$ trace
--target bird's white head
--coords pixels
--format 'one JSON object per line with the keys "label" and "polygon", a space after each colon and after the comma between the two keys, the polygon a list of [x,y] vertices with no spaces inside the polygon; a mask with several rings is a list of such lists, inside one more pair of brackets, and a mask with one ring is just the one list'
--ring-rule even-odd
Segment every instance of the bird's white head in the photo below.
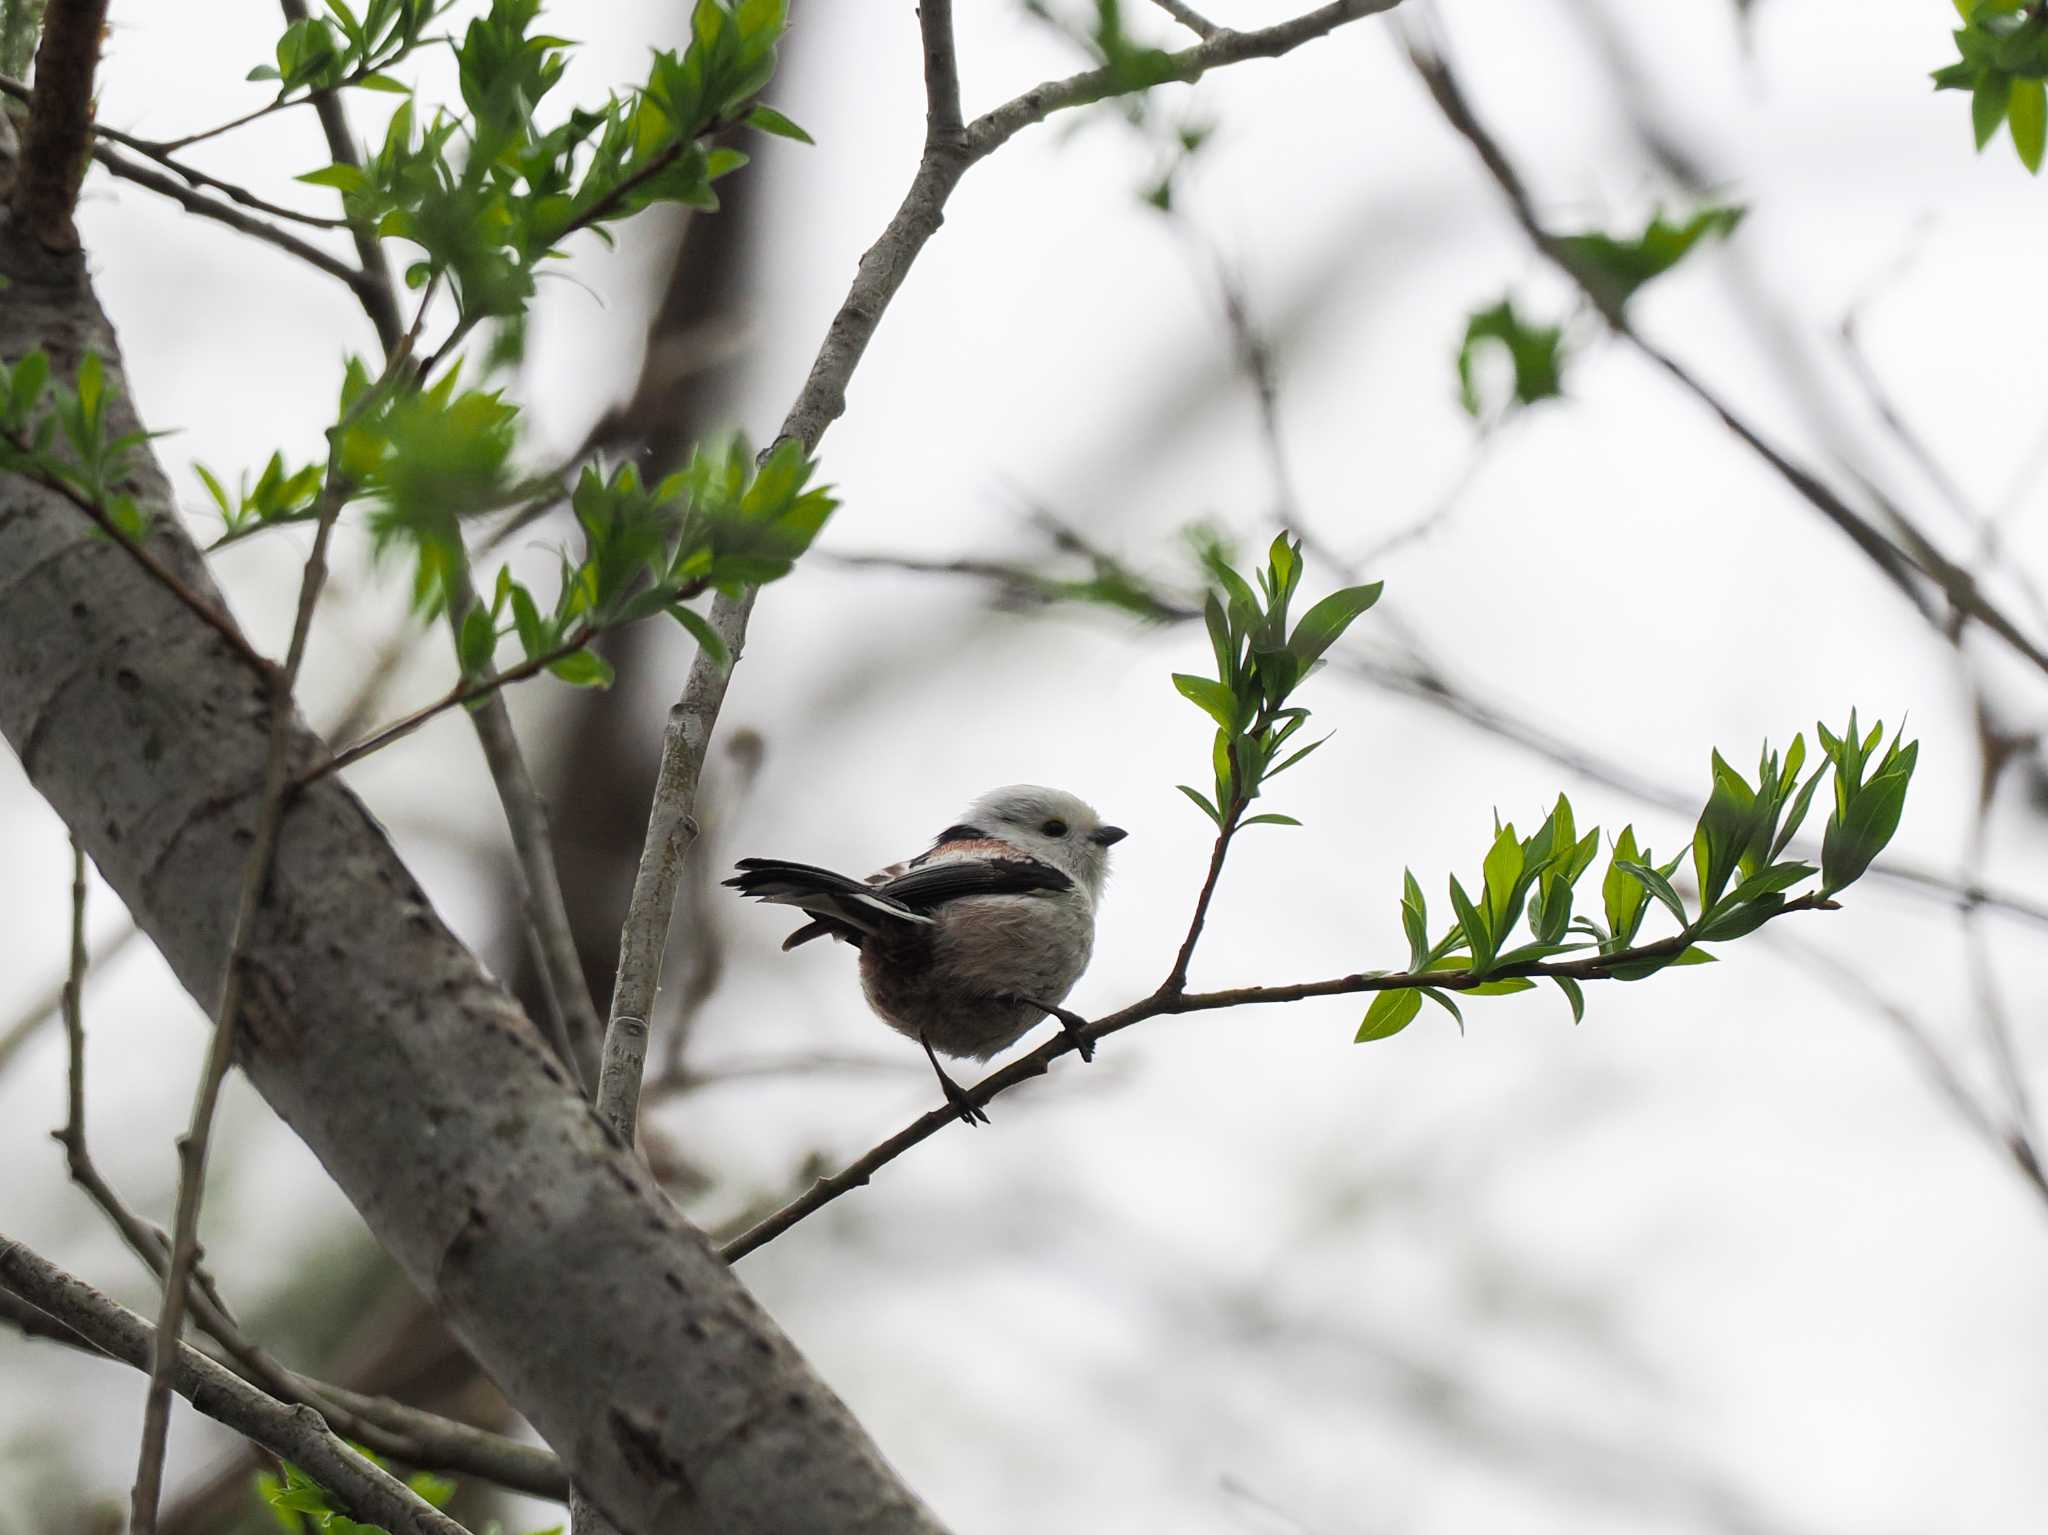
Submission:
{"label": "bird's white head", "polygon": [[1106,824],[1092,807],[1073,794],[1037,785],[1012,785],[990,791],[976,800],[956,825],[943,834],[941,841],[972,834],[999,839],[1071,876],[1092,900],[1099,896],[1106,873],[1108,848],[1126,836],[1124,829]]}

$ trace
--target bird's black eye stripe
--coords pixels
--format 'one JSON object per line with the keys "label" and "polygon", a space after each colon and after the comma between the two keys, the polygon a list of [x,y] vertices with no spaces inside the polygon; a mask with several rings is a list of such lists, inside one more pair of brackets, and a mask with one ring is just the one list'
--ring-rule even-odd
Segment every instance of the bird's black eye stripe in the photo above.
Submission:
{"label": "bird's black eye stripe", "polygon": [[1040,829],[1043,835],[1053,838],[1061,838],[1065,836],[1069,829],[1066,821],[1056,818],[1046,820]]}

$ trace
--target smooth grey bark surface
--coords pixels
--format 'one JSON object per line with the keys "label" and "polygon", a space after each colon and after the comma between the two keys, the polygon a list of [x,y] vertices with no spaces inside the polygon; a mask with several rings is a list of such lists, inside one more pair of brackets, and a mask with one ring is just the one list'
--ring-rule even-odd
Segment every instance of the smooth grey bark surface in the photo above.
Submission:
{"label": "smooth grey bark surface", "polygon": [[[527,1018],[447,930],[361,803],[331,776],[310,786],[289,806],[248,969],[237,1059],[267,1101],[315,1152],[371,1228],[608,1516],[632,1535],[940,1531],[844,1407],[571,1085]],[[0,733],[194,997],[215,997],[258,797],[267,727],[267,686],[253,665],[61,497],[18,475],[0,474]],[[55,258],[0,224],[0,359],[43,348],[64,380],[89,348],[107,360],[110,386],[126,394],[111,332],[77,258]],[[159,518],[149,545],[198,594],[219,601],[152,459],[129,488]],[[295,770],[318,760],[321,744],[301,727],[292,745]]]}

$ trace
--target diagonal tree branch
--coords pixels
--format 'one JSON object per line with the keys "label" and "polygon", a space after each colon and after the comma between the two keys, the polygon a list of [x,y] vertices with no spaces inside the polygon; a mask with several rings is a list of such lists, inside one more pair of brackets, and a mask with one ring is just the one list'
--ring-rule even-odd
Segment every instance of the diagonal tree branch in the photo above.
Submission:
{"label": "diagonal tree branch", "polygon": [[[354,1517],[401,1535],[469,1535],[462,1525],[437,1510],[335,1436],[316,1411],[276,1401],[187,1345],[175,1346],[167,1376],[173,1388],[204,1413],[304,1469]],[[0,1286],[106,1356],[149,1372],[159,1348],[151,1327],[140,1317],[8,1237],[0,1233]]]}
{"label": "diagonal tree branch", "polygon": [[1793,490],[1854,543],[1930,624],[1946,633],[1943,617],[1928,593],[1930,585],[1957,610],[1977,620],[2038,669],[2048,673],[2048,652],[1983,595],[1970,572],[1947,557],[1894,506],[1885,508],[1906,547],[1893,543],[1813,472],[1776,445],[1672,355],[1643,337],[1627,319],[1623,294],[1542,222],[1528,188],[1496,138],[1480,121],[1442,50],[1409,31],[1403,38],[1407,56],[1446,120],[1472,147],[1536,248],[1578,285],[1611,329],[1714,413],[1724,426],[1786,481]]}

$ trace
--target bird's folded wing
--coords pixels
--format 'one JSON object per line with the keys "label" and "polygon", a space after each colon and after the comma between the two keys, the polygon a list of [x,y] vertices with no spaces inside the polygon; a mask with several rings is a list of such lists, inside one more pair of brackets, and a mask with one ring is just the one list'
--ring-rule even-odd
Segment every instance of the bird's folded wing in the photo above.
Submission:
{"label": "bird's folded wing", "polygon": [[1032,858],[959,858],[923,865],[873,888],[875,892],[916,911],[928,911],[954,900],[972,896],[1066,891],[1073,888],[1073,879],[1055,867]]}
{"label": "bird's folded wing", "polygon": [[929,925],[933,919],[868,884],[816,866],[780,860],[751,858],[738,861],[739,874],[723,883],[764,902],[797,906],[816,919],[799,929],[783,944],[785,949],[830,933],[859,945],[864,937],[887,930]]}

